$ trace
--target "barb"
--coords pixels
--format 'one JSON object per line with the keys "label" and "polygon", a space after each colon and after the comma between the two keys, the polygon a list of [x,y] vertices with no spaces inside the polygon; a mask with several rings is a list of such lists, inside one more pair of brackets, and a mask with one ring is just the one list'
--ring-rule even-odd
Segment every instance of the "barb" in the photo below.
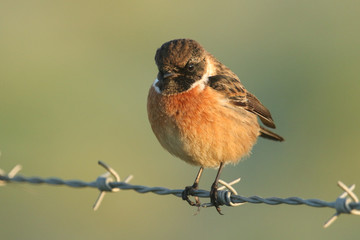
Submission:
{"label": "barb", "polygon": [[[17,165],[7,174],[0,168],[0,186],[13,182],[38,184],[61,185],[77,188],[91,187],[99,189],[100,193],[93,206],[94,211],[98,209],[104,197],[106,192],[117,192],[120,190],[133,190],[139,193],[146,193],[150,192],[161,195],[172,195],[182,198],[183,189],[169,189],[162,187],[150,187],[139,185],[134,185],[127,183],[133,178],[132,174],[122,181],[116,171],[102,161],[97,162],[108,171],[98,177],[94,182],[86,182],[79,180],[64,180],[57,178],[26,177],[16,174],[21,170],[21,166]],[[238,195],[236,190],[231,186],[240,182],[240,178],[229,183],[222,180],[218,182],[223,185],[218,190],[218,199],[221,205],[231,206],[235,207],[246,203],[276,205],[280,204],[297,205],[305,205],[313,207],[326,207],[335,209],[336,213],[324,224],[324,228],[328,227],[338,218],[340,214],[347,214],[360,215],[360,203],[358,198],[354,192],[355,185],[348,187],[339,180],[338,185],[344,192],[333,202],[328,202],[316,199],[302,199],[297,197],[281,198],[276,197],[262,198],[258,196],[244,197]],[[197,196],[203,198],[210,198],[210,191],[202,190],[195,190],[193,196]],[[200,205],[205,208],[213,206],[210,202]]]}
{"label": "barb", "polygon": [[[117,181],[115,182],[120,182],[120,178],[116,171],[109,166],[105,163],[101,161],[98,161],[98,164],[105,168],[108,172],[98,177],[96,182],[99,184],[97,186],[100,191],[100,193],[93,206],[93,210],[96,211],[99,207],[105,195],[106,191],[115,192],[119,191],[121,189],[119,188],[114,188],[109,185],[110,182],[113,182],[113,180],[109,178],[111,174],[111,176]],[[128,183],[133,177],[134,176],[130,175],[124,181],[124,183]]]}

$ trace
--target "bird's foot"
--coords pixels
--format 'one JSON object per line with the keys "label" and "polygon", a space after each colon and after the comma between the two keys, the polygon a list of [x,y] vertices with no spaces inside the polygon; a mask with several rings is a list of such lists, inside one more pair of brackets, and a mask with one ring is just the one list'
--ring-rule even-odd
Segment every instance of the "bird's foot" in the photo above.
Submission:
{"label": "bird's foot", "polygon": [[221,212],[220,205],[218,201],[218,186],[217,182],[214,182],[211,187],[210,196],[211,202],[214,206],[219,214],[222,215],[224,214]]}
{"label": "bird's foot", "polygon": [[201,203],[200,205],[199,197],[195,196],[195,202],[191,201],[189,198],[189,196],[193,196],[194,194],[194,190],[196,190],[198,189],[198,185],[199,184],[195,183],[191,186],[187,186],[182,193],[182,199],[188,202],[190,204],[188,205],[200,207]]}

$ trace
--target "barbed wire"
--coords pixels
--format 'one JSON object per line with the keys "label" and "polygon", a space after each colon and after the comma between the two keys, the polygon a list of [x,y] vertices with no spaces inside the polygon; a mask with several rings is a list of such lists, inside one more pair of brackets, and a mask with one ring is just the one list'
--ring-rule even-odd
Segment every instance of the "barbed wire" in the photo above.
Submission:
{"label": "barbed wire", "polygon": [[[98,177],[94,182],[86,182],[79,180],[63,180],[59,178],[26,177],[16,174],[21,170],[21,166],[17,165],[8,173],[0,169],[0,186],[13,182],[37,184],[62,185],[77,188],[91,187],[99,189],[100,193],[93,206],[94,211],[98,209],[104,197],[106,192],[116,192],[120,190],[133,190],[139,193],[147,193],[151,192],[160,195],[173,195],[182,198],[183,189],[169,189],[162,187],[150,187],[139,185],[134,185],[127,183],[133,178],[132,174],[122,181],[116,171],[102,161],[97,162],[108,171]],[[237,195],[236,190],[231,186],[241,181],[239,178],[229,183],[219,179],[219,183],[222,185],[218,190],[218,200],[220,205],[231,206],[238,206],[246,203],[276,205],[280,204],[297,205],[305,205],[313,207],[326,207],[335,209],[336,213],[323,225],[325,229],[337,219],[340,214],[347,214],[360,215],[360,203],[358,198],[354,192],[355,184],[349,187],[340,181],[338,181],[338,186],[344,191],[335,201],[331,202],[315,199],[303,199],[298,197],[280,198],[276,197],[264,198],[257,196],[245,197]],[[194,190],[191,196],[196,196],[202,198],[210,198],[210,192],[205,190]],[[213,206],[213,203],[204,203],[199,206],[204,208]]]}

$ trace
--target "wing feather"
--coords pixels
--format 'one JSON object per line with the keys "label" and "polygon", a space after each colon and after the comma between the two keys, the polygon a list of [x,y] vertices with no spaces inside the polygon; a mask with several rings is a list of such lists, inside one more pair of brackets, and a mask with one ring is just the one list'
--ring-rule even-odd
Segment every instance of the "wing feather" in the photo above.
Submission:
{"label": "wing feather", "polygon": [[252,113],[256,114],[264,125],[271,128],[276,128],[270,112],[256,97],[245,89],[238,78],[225,75],[217,75],[209,77],[209,86],[218,91],[222,93],[226,97],[227,97],[232,104],[236,106],[241,107]]}

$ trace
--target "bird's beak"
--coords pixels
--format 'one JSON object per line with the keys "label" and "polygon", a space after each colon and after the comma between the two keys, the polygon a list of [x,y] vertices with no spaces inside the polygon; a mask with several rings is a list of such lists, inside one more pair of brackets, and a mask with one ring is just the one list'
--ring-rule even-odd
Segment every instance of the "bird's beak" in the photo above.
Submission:
{"label": "bird's beak", "polygon": [[163,74],[163,78],[167,78],[174,75],[174,73],[172,72],[166,72]]}

